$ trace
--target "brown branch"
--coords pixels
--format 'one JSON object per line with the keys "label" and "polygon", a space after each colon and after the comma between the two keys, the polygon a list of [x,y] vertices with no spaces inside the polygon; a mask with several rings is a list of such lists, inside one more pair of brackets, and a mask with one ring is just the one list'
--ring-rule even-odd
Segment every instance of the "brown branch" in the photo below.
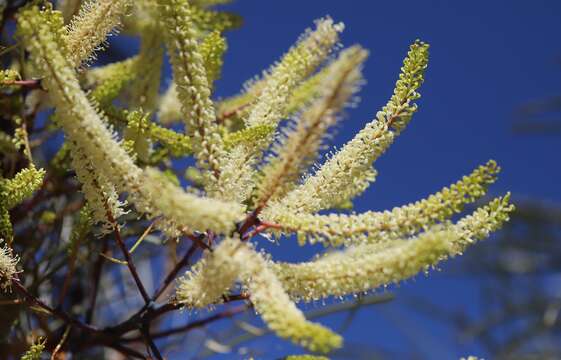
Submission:
{"label": "brown branch", "polygon": [[65,312],[61,310],[53,308],[49,306],[39,299],[31,294],[20,281],[20,280],[16,278],[12,278],[11,283],[15,288],[28,302],[33,304],[45,310],[49,313],[57,317],[65,322],[66,324],[75,326],[89,333],[96,333],[100,331],[98,329],[90,325],[83,323],[77,319],[73,318]]}
{"label": "brown branch", "polygon": [[149,346],[150,349],[154,355],[158,360],[163,360],[163,358],[158,348],[153,340],[151,335],[150,334],[149,324],[148,323],[144,323],[141,329],[141,332],[143,337],[145,341]]}
{"label": "brown branch", "polygon": [[128,267],[140,293],[146,304],[150,304],[151,300],[139,276],[130,254],[121,236],[119,226],[115,220],[111,212],[107,212],[107,215],[114,228],[115,237],[118,245],[122,252]]}
{"label": "brown branch", "polygon": [[107,253],[108,245],[108,239],[104,238],[103,242],[102,249],[94,265],[93,276],[92,297],[90,302],[90,306],[86,314],[86,323],[90,324],[92,322],[97,300],[98,290],[101,277],[102,269],[104,261],[103,254]]}
{"label": "brown branch", "polygon": [[40,80],[35,80],[31,79],[29,80],[18,80],[6,81],[2,82],[2,85],[10,85],[21,86],[30,89],[42,89]]}
{"label": "brown branch", "polygon": [[57,355],[58,353],[62,348],[67,339],[71,329],[71,326],[67,326],[65,330],[61,339],[52,352],[51,356],[51,360],[55,360],[57,359]]}
{"label": "brown branch", "polygon": [[197,249],[197,243],[194,243],[189,249],[185,255],[174,267],[169,273],[166,277],[163,282],[160,286],[158,290],[156,290],[152,298],[153,301],[156,301],[160,297],[175,278],[181,269],[189,264],[190,259]]}
{"label": "brown branch", "polygon": [[253,231],[244,235],[243,240],[247,240],[266,230],[270,228],[278,229],[282,229],[282,225],[274,223],[266,222],[261,222],[258,226],[257,225]]}
{"label": "brown branch", "polygon": [[[221,312],[205,318],[191,322],[183,326],[178,327],[159,332],[152,334],[153,339],[161,338],[189,331],[196,328],[202,327],[216,321],[223,319],[229,318],[245,311],[251,306],[246,304],[229,309],[225,310]],[[139,342],[143,340],[142,337],[133,337],[135,338],[122,339],[122,342],[126,343],[135,342]]]}

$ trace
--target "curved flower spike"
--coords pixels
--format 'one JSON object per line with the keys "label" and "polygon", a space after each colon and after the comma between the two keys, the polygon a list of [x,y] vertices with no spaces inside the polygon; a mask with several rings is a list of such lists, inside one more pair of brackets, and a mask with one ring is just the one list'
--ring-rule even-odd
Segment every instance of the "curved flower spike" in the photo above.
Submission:
{"label": "curved flower spike", "polygon": [[459,241],[460,237],[458,233],[442,228],[437,228],[420,235],[416,239],[394,241],[384,247],[380,244],[368,245],[358,245],[339,252],[329,254],[318,260],[306,263],[296,264],[277,264],[274,270],[286,290],[293,298],[306,301],[311,301],[331,296],[341,296],[368,291],[383,285],[401,281],[413,276],[430,266],[435,264],[452,251],[452,242]]}
{"label": "curved flower spike", "polygon": [[[177,209],[168,209],[164,207],[175,200],[168,197],[160,197],[157,190],[158,183],[154,181],[152,173],[143,171],[135,165],[131,158],[115,139],[115,135],[108,129],[80,87],[72,65],[66,61],[58,48],[58,44],[44,22],[42,13],[36,8],[31,8],[21,12],[18,18],[19,30],[34,61],[45,77],[44,83],[49,90],[49,94],[59,114],[58,120],[67,137],[80,146],[89,161],[96,164],[95,171],[104,175],[122,192],[128,192],[132,201],[140,211],[148,213],[153,216],[168,214],[172,217],[169,221],[181,228],[209,229],[221,233],[232,230],[236,223],[243,215],[242,209],[237,205],[216,200],[202,198],[186,193],[178,187],[170,184],[166,185],[168,190],[167,194],[183,201]],[[189,221],[195,219],[194,224]]]}
{"label": "curved flower spike", "polygon": [[[14,256],[12,249],[5,244],[0,247],[0,286],[5,292],[10,286],[12,278],[18,273],[16,266],[19,260],[18,256]],[[5,240],[0,239],[0,245]]]}
{"label": "curved flower spike", "polygon": [[338,34],[345,28],[342,23],[334,24],[332,19],[327,18],[316,21],[316,31],[307,31],[294,47],[290,49],[278,64],[274,66],[270,73],[264,80],[263,89],[246,121],[248,127],[263,124],[268,124],[276,126],[281,119],[286,102],[294,87],[317,68],[326,58],[339,39]]}
{"label": "curved flower spike", "polygon": [[312,243],[320,242],[334,246],[347,245],[365,242],[371,243],[389,241],[389,240],[412,235],[436,223],[441,222],[462,211],[465,204],[470,203],[485,195],[489,185],[495,182],[500,169],[492,159],[486,164],[481,166],[454,184],[424,199],[411,204],[395,208],[390,211],[378,212],[370,211],[356,215],[336,214],[323,215],[300,213],[284,208],[277,204],[270,207],[263,212],[262,219],[279,224],[280,231],[297,233],[302,245],[305,241]]}
{"label": "curved flower spike", "polygon": [[241,243],[239,239],[233,238],[227,238],[220,243],[212,252],[206,252],[203,258],[196,263],[178,282],[176,293],[176,299],[187,307],[192,308],[203,308],[221,302],[221,296],[227,293],[234,283],[239,278],[243,261],[244,251],[237,251],[242,247],[248,246]]}
{"label": "curved flower spike", "polygon": [[244,281],[255,309],[260,315],[269,328],[280,337],[288,339],[312,351],[326,353],[342,346],[342,337],[321,325],[307,321],[304,315],[290,299],[281,282],[270,267],[270,263],[259,254],[254,251],[248,251],[246,260],[242,269]]}
{"label": "curved flower spike", "polygon": [[45,172],[43,169],[37,169],[33,164],[28,168],[26,168],[17,173],[12,179],[4,179],[0,177],[0,199],[1,203],[0,207],[4,207],[10,209],[23,201],[39,188],[43,183]]}
{"label": "curved flower spike", "polygon": [[302,111],[292,128],[287,129],[281,142],[273,147],[273,153],[277,156],[269,158],[269,163],[262,169],[263,175],[258,190],[257,208],[263,208],[269,199],[278,197],[284,194],[288,186],[292,184],[317,156],[320,147],[328,129],[336,122],[340,112],[348,103],[357,91],[363,80],[361,72],[362,64],[367,57],[367,51],[358,46],[344,50],[329,69],[329,73],[322,79],[320,94],[310,106]]}
{"label": "curved flower spike", "polygon": [[241,280],[247,288],[251,302],[269,328],[279,336],[290,340],[313,351],[322,352],[328,352],[342,345],[342,338],[325,327],[307,321],[302,313],[290,299],[270,267],[270,263],[246,243],[242,243],[237,239],[226,239],[211,253],[207,253],[201,261],[179,281],[176,296],[179,301],[189,307],[205,307],[220,301],[220,297],[229,290],[235,280]]}
{"label": "curved flower spike", "polygon": [[[284,115],[288,100],[295,87],[315,70],[326,58],[339,39],[338,35],[344,28],[343,24],[334,24],[332,19],[328,18],[316,21],[316,30],[306,32],[297,43],[272,69],[262,82],[263,89],[253,105],[245,121],[246,131],[253,132],[256,127],[262,136],[252,142],[239,144],[223,158],[222,167],[224,171],[223,178],[211,191],[219,198],[242,202],[246,200],[242,195],[250,195],[248,191],[241,192],[236,190],[243,188],[248,189],[254,187],[255,166],[262,156],[262,152],[272,143],[274,131]],[[234,188],[236,191],[226,191]],[[236,163],[236,167],[229,166]]]}
{"label": "curved flower spike", "polygon": [[127,12],[131,1],[129,0],[88,0],[83,3],[79,13],[71,22],[68,27],[68,39],[67,43],[69,55],[73,64],[77,67],[84,62],[91,61],[95,55],[95,51],[101,47],[106,40],[107,36],[120,24],[122,16]]}
{"label": "curved flower spike", "polygon": [[220,178],[220,168],[219,161],[222,156],[223,146],[215,119],[215,113],[213,104],[210,98],[211,93],[203,58],[200,51],[194,26],[193,10],[187,1],[175,0],[159,0],[160,17],[166,31],[165,39],[173,70],[174,79],[178,96],[182,106],[182,112],[186,127],[186,132],[193,137],[192,147],[200,168],[209,170],[210,174],[209,183],[215,183]]}
{"label": "curved flower spike", "polygon": [[282,202],[284,206],[306,213],[312,213],[344,203],[364,191],[375,178],[376,173],[372,166],[373,162],[382,155],[393,142],[394,138],[400,133],[409,121],[416,110],[415,100],[420,97],[417,91],[423,81],[424,74],[428,61],[428,44],[418,41],[411,46],[403,66],[392,97],[384,108],[376,115],[376,119],[368,124],[350,141],[339,151],[324,163],[313,176],[308,177],[303,184],[289,193]]}
{"label": "curved flower spike", "polygon": [[355,245],[339,252],[331,253],[315,261],[298,264],[279,263],[274,266],[275,272],[289,294],[294,298],[306,301],[312,301],[331,296],[340,296],[372,290],[380,286],[405,280],[449,257],[459,254],[470,244],[486,237],[492,232],[500,228],[504,222],[508,221],[509,214],[514,208],[509,202],[509,194],[504,197],[495,199],[487,205],[478,209],[472,214],[462,219],[455,225],[437,226],[413,239],[405,240],[395,240],[388,243]]}

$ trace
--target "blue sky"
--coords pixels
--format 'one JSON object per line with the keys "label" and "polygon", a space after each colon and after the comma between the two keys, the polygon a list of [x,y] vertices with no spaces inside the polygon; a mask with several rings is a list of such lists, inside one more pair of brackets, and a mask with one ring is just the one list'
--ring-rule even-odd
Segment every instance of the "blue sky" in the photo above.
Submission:
{"label": "blue sky", "polygon": [[[560,203],[561,171],[557,163],[560,140],[554,136],[520,136],[510,132],[516,110],[526,102],[561,93],[561,1],[377,1],[293,0],[275,1],[239,0],[226,8],[242,15],[246,21],[242,28],[228,34],[229,46],[223,77],[217,85],[218,95],[225,96],[238,92],[244,81],[259,73],[282,55],[305,28],[312,26],[314,19],[327,15],[346,24],[343,40],[344,46],[358,43],[372,51],[364,72],[368,82],[360,94],[362,101],[339,126],[335,144],[340,146],[362,127],[389,98],[409,44],[419,38],[431,44],[431,58],[418,112],[409,127],[377,165],[380,174],[375,184],[356,204],[356,210],[384,209],[419,199],[453,182],[490,158],[497,160],[504,170],[499,182],[490,189],[495,195],[510,191],[516,196],[529,196]],[[363,310],[345,335],[351,346],[378,346],[414,352],[422,358],[446,359],[468,354],[485,354],[474,344],[460,344],[455,336],[445,328],[431,324],[406,309],[402,298],[408,295],[421,296],[455,310],[476,311],[476,283],[464,277],[446,275],[447,263],[442,271],[426,279],[422,276],[395,289],[398,299],[391,304]],[[278,257],[291,259],[297,247],[289,245],[278,249]],[[411,334],[421,336],[421,341],[413,341]]]}

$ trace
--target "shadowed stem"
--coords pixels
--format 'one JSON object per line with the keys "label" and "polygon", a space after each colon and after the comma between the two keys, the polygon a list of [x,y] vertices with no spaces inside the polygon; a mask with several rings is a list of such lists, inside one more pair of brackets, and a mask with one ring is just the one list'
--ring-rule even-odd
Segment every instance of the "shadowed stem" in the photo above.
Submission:
{"label": "shadowed stem", "polygon": [[94,333],[99,331],[98,329],[90,325],[83,323],[67,314],[67,313],[61,310],[53,308],[48,305],[30,293],[28,291],[18,278],[12,278],[11,283],[20,294],[29,302],[45,310],[49,313],[59,318],[69,325],[75,326],[90,333]]}
{"label": "shadowed stem", "polygon": [[86,323],[90,323],[92,322],[97,300],[98,291],[104,259],[102,255],[106,253],[108,248],[108,240],[106,237],[103,241],[102,250],[98,257],[98,258],[94,266],[93,275],[93,284],[91,304],[86,314]]}
{"label": "shadowed stem", "polygon": [[[155,333],[151,336],[154,338],[160,338],[169,336],[175,334],[186,332],[193,329],[201,327],[218,320],[229,318],[245,311],[251,306],[249,305],[242,305],[229,309],[223,311],[205,318],[191,322],[185,325],[178,327]],[[123,339],[123,343],[138,342],[143,341],[142,337],[135,337],[133,338]]]}
{"label": "shadowed stem", "polygon": [[189,264],[189,261],[192,255],[194,254],[198,247],[198,243],[194,243],[189,249],[185,255],[174,267],[166,277],[163,282],[159,288],[154,294],[151,301],[156,301],[160,297],[175,278],[181,269]]}
{"label": "shadowed stem", "polygon": [[128,267],[139,291],[146,304],[150,304],[151,300],[139,276],[129,251],[126,246],[121,236],[119,226],[115,220],[111,212],[107,212],[107,216],[110,222],[113,224],[115,236],[118,245],[122,252]]}

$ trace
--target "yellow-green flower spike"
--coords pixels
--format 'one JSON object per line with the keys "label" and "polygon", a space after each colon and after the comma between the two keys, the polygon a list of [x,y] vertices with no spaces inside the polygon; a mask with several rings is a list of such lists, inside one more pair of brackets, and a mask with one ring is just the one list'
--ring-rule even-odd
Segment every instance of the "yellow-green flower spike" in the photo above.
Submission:
{"label": "yellow-green flower spike", "polygon": [[129,5],[131,4],[130,0],[88,0],[83,2],[78,15],[74,17],[68,27],[68,38],[67,43],[68,49],[68,53],[74,66],[79,66],[84,62],[92,61],[95,52],[105,42],[107,37],[120,23],[123,16],[127,13]]}
{"label": "yellow-green flower spike", "polygon": [[252,126],[264,124],[277,125],[282,118],[287,100],[296,85],[313,72],[327,57],[339,39],[338,35],[345,27],[341,24],[334,24],[331,18],[317,20],[315,31],[308,31],[294,47],[290,49],[280,62],[271,69],[270,74],[265,77],[263,89],[246,121],[247,126]]}
{"label": "yellow-green flower spike", "polygon": [[198,161],[198,165],[202,168],[210,170],[214,183],[220,176],[219,161],[223,147],[222,142],[215,119],[214,107],[210,97],[210,89],[202,56],[198,45],[193,23],[193,9],[187,2],[179,0],[159,0],[160,17],[166,31],[166,42],[176,84],[178,96],[182,105],[182,112],[186,127],[186,131],[193,139],[192,145],[193,151]]}
{"label": "yellow-green flower spike", "polygon": [[92,98],[103,104],[115,99],[125,84],[134,78],[135,65],[138,60],[138,56],[133,56],[133,57],[120,61],[97,67],[89,68],[85,73],[85,77],[87,86],[96,88],[92,92]]}
{"label": "yellow-green flower spike", "polygon": [[478,209],[455,224],[436,225],[413,239],[401,240],[375,244],[362,244],[351,246],[339,252],[330,253],[317,260],[306,263],[295,264],[279,263],[274,268],[285,289],[294,298],[306,301],[312,301],[331,296],[341,296],[373,290],[381,286],[405,280],[445,259],[462,253],[466,247],[474,242],[488,237],[490,233],[499,229],[508,219],[514,208],[509,202],[509,195],[492,201],[487,205]]}
{"label": "yellow-green flower spike", "polygon": [[21,360],[40,360],[42,355],[45,348],[45,344],[46,340],[44,339],[39,338],[38,340],[34,342],[28,350],[22,355]]}
{"label": "yellow-green flower spike", "polygon": [[312,243],[319,242],[335,246],[363,242],[381,242],[405,236],[412,235],[435,224],[446,220],[455,214],[460,213],[466,204],[473,202],[485,195],[488,186],[494,182],[500,169],[493,160],[481,166],[454,184],[424,199],[411,204],[395,208],[390,211],[378,212],[371,211],[355,215],[338,214],[320,215],[305,213],[300,213],[275,205],[264,211],[263,218],[282,224],[282,230],[297,233],[300,240]]}
{"label": "yellow-green flower spike", "polygon": [[514,205],[510,203],[510,193],[507,193],[505,196],[496,198],[489,202],[488,204],[477,209],[471,214],[459,220],[456,226],[457,230],[460,234],[460,241],[455,244],[457,254],[463,252],[465,248],[477,240],[481,240],[487,238],[491,233],[500,229],[509,219],[510,214],[515,210]]}
{"label": "yellow-green flower spike", "polygon": [[409,121],[416,110],[416,106],[413,102],[421,96],[416,92],[422,82],[428,59],[428,44],[418,41],[412,45],[406,58],[393,95],[387,105],[376,115],[376,119],[368,124],[350,141],[339,151],[325,162],[314,175],[309,177],[302,185],[295,189],[284,198],[283,204],[296,210],[306,212],[314,212],[331,207],[344,202],[363,192],[375,178],[376,173],[372,166],[373,162],[385,152],[394,139]]}
{"label": "yellow-green flower spike", "polygon": [[[139,211],[155,216],[162,215],[162,211],[167,212],[166,206],[174,199],[160,198],[158,184],[153,181],[152,172],[144,172],[136,166],[131,158],[114,138],[114,134],[106,127],[80,87],[72,65],[66,61],[58,50],[56,42],[44,24],[41,12],[36,8],[30,8],[21,13],[18,19],[19,30],[32,57],[38,68],[42,70],[45,85],[48,89],[51,99],[60,114],[58,120],[67,137],[80,146],[89,161],[96,164],[96,172],[107,176],[109,181],[114,184],[119,192],[127,192]],[[173,218],[168,220],[180,227],[215,230],[220,233],[231,230],[242,215],[242,209],[236,205],[215,200],[202,198],[186,193],[178,187],[170,185],[168,194],[176,199],[182,198],[181,209],[169,209]],[[196,219],[196,223],[190,223],[190,219]]]}
{"label": "yellow-green flower spike", "polygon": [[24,169],[19,172],[11,179],[0,179],[0,199],[3,207],[10,209],[32,195],[42,185],[45,174],[44,169],[37,169],[33,164],[28,168]]}
{"label": "yellow-green flower spike", "polygon": [[220,76],[223,64],[223,56],[227,48],[226,40],[221,35],[219,31],[214,31],[205,37],[200,46],[200,50],[207,76],[209,86],[211,86]]}
{"label": "yellow-green flower spike", "polygon": [[214,31],[222,32],[226,30],[230,30],[241,26],[242,22],[241,18],[235,14],[227,12],[210,10],[197,6],[192,6],[192,14],[193,24],[198,34],[202,34]]}
{"label": "yellow-green flower spike", "polygon": [[286,190],[303,172],[316,158],[323,139],[326,135],[327,131],[337,120],[339,113],[355,94],[363,80],[361,72],[361,66],[367,56],[367,51],[357,46],[348,49],[341,54],[321,83],[321,93],[315,101],[301,113],[292,128],[285,131],[284,137],[278,145],[273,148],[273,152],[276,156],[270,158],[269,163],[262,169],[263,177],[259,185],[257,207],[262,209],[269,200],[283,195]]}

